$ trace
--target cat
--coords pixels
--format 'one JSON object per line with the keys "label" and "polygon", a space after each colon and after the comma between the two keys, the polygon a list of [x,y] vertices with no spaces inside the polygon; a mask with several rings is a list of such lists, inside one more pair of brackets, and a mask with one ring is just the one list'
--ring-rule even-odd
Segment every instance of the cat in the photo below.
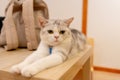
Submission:
{"label": "cat", "polygon": [[40,29],[41,27],[40,35],[41,41],[36,51],[35,51],[30,55],[22,62],[18,64],[13,66],[10,71],[13,73],[17,73],[22,75],[26,77],[30,77],[45,69],[58,65],[62,63],[69,58],[71,54],[72,56],[76,53],[78,53],[83,50],[84,50],[86,43],[86,37],[82,33],[77,30],[69,28],[70,25],[74,18],[73,17],[68,19],[63,19],[65,20],[58,19],[48,20],[42,17],[40,17],[39,21],[41,26]]}

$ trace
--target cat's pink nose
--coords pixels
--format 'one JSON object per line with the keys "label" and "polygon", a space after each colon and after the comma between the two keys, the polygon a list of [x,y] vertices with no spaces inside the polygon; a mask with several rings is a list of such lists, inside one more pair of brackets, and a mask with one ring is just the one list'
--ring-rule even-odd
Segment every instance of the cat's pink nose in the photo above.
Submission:
{"label": "cat's pink nose", "polygon": [[57,39],[60,37],[58,36],[53,36]]}

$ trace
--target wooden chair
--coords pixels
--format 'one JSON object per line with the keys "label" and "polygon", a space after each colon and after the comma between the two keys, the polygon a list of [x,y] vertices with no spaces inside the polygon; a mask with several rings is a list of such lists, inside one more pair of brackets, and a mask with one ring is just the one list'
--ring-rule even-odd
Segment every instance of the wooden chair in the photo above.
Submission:
{"label": "wooden chair", "polygon": [[[37,74],[30,78],[27,78],[20,75],[15,74],[11,74],[9,71],[9,70],[11,67],[11,66],[20,62],[26,57],[33,52],[31,51],[29,51],[25,49],[19,49],[12,51],[6,51],[2,48],[0,48],[0,80],[92,80],[92,70],[91,70],[93,62],[92,58],[93,48],[92,46],[89,46],[94,44],[93,43],[93,39],[88,39],[88,43],[91,44],[87,46],[87,47],[84,51],[79,54],[75,56],[71,59],[68,60],[62,64],[59,65],[51,68],[49,69],[47,69]],[[87,34],[86,30],[87,18],[87,0],[83,0],[83,18],[82,22],[83,24],[82,29],[83,33]]]}

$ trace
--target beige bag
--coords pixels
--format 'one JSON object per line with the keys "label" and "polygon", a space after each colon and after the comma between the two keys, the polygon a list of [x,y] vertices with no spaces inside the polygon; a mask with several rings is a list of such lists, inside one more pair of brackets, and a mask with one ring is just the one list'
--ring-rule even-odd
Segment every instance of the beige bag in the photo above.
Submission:
{"label": "beige bag", "polygon": [[40,30],[39,25],[40,27],[39,20],[39,16],[42,16],[48,19],[49,17],[48,8],[46,4],[43,0],[12,0],[6,9],[6,14],[5,18],[3,22],[3,26],[0,36],[0,46],[4,46],[6,50],[10,50],[15,49],[19,47],[26,47],[30,50],[32,50],[36,49],[39,43],[40,39],[39,34]]}

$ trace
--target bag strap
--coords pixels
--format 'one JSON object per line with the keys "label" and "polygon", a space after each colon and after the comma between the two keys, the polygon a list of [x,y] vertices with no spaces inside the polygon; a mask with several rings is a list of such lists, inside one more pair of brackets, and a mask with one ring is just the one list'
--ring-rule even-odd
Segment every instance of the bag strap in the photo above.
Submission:
{"label": "bag strap", "polygon": [[46,19],[49,19],[49,15],[48,8],[47,4],[42,0],[39,1],[42,1],[38,3],[42,3],[38,5],[41,5],[42,11],[43,9],[43,14]]}
{"label": "bag strap", "polygon": [[25,0],[23,3],[23,7],[22,5],[23,11],[22,13],[23,15],[22,14],[24,22],[25,27],[25,31],[27,42],[27,48],[30,50],[36,49],[38,45],[38,43],[35,30],[34,16],[33,4],[33,0]]}
{"label": "bag strap", "polygon": [[18,48],[19,43],[18,42],[18,38],[16,28],[13,17],[13,8],[14,4],[12,3],[9,7],[7,12],[6,13],[6,17],[4,21],[4,26],[2,27],[5,27],[6,38],[6,42],[5,49],[8,50],[14,49]]}

